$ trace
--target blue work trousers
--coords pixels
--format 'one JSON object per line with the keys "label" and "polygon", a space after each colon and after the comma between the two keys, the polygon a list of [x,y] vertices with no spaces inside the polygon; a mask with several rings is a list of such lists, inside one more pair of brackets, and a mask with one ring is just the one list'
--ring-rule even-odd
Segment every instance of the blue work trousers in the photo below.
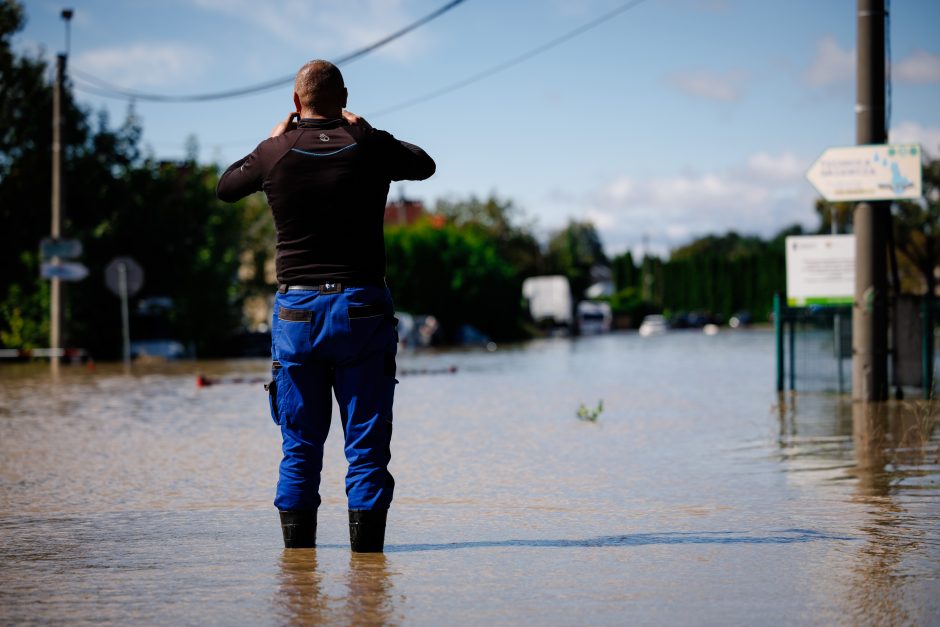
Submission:
{"label": "blue work trousers", "polygon": [[346,489],[349,510],[387,510],[393,497],[394,480],[389,470],[393,396],[396,383],[397,323],[391,296],[386,287],[346,287],[335,293],[322,293],[318,290],[290,290],[276,295],[272,328],[272,380],[270,395],[272,417],[282,430],[283,454],[274,504],[279,510],[314,511],[320,505],[319,487],[324,445],[330,426],[333,392],[338,403],[345,440],[345,452],[348,463]]}

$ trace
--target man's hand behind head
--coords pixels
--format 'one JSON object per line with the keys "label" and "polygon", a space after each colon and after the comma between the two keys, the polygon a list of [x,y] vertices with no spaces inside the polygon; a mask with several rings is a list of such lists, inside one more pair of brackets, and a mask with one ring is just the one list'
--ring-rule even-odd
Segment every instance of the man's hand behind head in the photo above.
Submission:
{"label": "man's hand behind head", "polygon": [[290,130],[297,128],[297,121],[299,118],[299,113],[295,111],[290,113],[286,119],[280,122],[273,128],[269,137],[272,138],[281,135]]}
{"label": "man's hand behind head", "polygon": [[365,130],[369,130],[373,127],[363,118],[351,112],[344,109],[342,112],[342,116],[349,125],[360,126]]}

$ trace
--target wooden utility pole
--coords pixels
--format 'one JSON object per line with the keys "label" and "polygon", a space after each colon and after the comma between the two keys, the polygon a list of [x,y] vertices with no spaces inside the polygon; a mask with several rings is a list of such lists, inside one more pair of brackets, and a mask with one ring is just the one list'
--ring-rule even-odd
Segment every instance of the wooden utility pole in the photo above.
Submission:
{"label": "wooden utility pole", "polygon": [[[882,401],[888,398],[887,371],[887,332],[888,304],[886,262],[887,252],[887,229],[891,227],[888,202],[862,202],[855,207],[853,220],[856,245],[856,265],[855,288],[852,323],[853,339],[853,401]],[[885,17],[884,0],[857,0],[857,74],[856,139],[858,145],[883,144],[887,142],[887,130],[885,124]]]}

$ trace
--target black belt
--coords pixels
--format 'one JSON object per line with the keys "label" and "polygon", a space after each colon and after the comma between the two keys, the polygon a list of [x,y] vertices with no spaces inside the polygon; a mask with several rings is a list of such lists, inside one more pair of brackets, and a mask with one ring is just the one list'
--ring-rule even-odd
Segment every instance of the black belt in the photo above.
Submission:
{"label": "black belt", "polygon": [[386,288],[384,280],[381,281],[329,282],[308,285],[294,284],[279,284],[277,291],[282,294],[295,290],[302,291],[317,291],[321,294],[332,294],[341,293],[345,288],[366,287],[375,287]]}

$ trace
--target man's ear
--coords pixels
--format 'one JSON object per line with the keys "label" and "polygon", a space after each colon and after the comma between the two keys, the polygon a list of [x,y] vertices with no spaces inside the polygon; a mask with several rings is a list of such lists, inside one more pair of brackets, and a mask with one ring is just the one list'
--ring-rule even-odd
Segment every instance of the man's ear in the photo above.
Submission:
{"label": "man's ear", "polygon": [[295,108],[298,113],[300,113],[302,108],[299,96],[296,92],[293,92],[293,101],[295,105]]}
{"label": "man's ear", "polygon": [[344,86],[343,91],[341,108],[345,109],[347,105],[348,97],[348,91]]}

